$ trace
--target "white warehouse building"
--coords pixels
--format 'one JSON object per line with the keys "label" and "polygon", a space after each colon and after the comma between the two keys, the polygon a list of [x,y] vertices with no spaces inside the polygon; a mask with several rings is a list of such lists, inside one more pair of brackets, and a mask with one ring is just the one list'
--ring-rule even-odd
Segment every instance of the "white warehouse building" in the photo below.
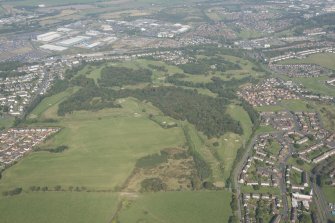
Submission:
{"label": "white warehouse building", "polygon": [[39,35],[38,34],[36,38],[38,41],[47,42],[48,42],[56,39],[62,36],[61,35],[61,34],[57,32],[50,32],[43,34]]}

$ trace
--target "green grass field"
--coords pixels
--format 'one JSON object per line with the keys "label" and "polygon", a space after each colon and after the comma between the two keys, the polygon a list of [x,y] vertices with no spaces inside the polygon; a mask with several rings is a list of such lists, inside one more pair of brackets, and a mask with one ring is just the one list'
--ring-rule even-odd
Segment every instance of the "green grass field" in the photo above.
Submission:
{"label": "green grass field", "polygon": [[99,193],[77,192],[36,192],[32,193],[26,193],[12,197],[6,197],[0,196],[0,203],[1,223],[25,223],[29,222],[40,223],[46,223],[44,222],[53,223],[67,222],[76,223],[88,223],[97,222],[108,223],[116,210],[118,201],[118,197],[116,193]]}
{"label": "green grass field", "polygon": [[4,118],[0,118],[0,128],[7,128],[12,126],[14,122],[14,118],[12,117],[8,117]]}
{"label": "green grass field", "polygon": [[273,127],[269,125],[270,126],[259,126],[255,132],[255,136],[256,135],[269,132],[276,131],[277,131],[277,130],[273,128]]}
{"label": "green grass field", "polygon": [[294,111],[311,111],[315,109],[309,108],[308,109],[307,104],[311,103],[304,100],[300,100],[300,99],[298,100],[284,100],[275,105],[269,105],[258,107],[256,107],[256,110],[260,112],[275,111],[273,112],[279,111],[283,111],[287,110]]}
{"label": "green grass field", "polygon": [[16,165],[4,172],[3,178],[0,182],[0,189],[20,186],[26,188],[33,185],[40,186],[53,186],[58,185],[67,186],[83,186],[94,189],[99,188],[107,188],[111,189],[122,184],[130,174],[134,166],[137,159],[146,155],[156,153],[167,147],[180,146],[184,144],[184,138],[182,130],[178,128],[164,129],[143,115],[135,115],[130,102],[127,108],[115,111],[111,110],[105,110],[98,112],[78,112],[60,119],[60,122],[56,124],[65,128],[51,140],[43,146],[47,148],[62,145],[68,145],[70,149],[62,153],[56,154],[45,152],[36,152],[23,159]]}
{"label": "green grass field", "polygon": [[300,83],[304,86],[309,90],[315,93],[317,93],[323,95],[335,96],[335,88],[326,84],[325,82],[330,79],[327,77],[312,77],[308,78],[293,78],[293,79],[296,83]]}
{"label": "green grass field", "polygon": [[326,201],[330,202],[334,203],[335,201],[335,188],[332,186],[326,186],[326,185],[322,187],[322,191],[323,191],[325,196],[324,197],[328,200]]}
{"label": "green grass field", "polygon": [[201,192],[164,192],[147,194],[143,194],[120,213],[119,218],[120,223],[137,222],[155,223],[160,222],[187,223],[186,222],[198,223],[209,222],[213,223],[228,222],[228,219],[231,214],[231,209],[229,205],[231,198],[230,192],[224,191],[203,191]]}
{"label": "green grass field", "polygon": [[223,172],[224,179],[228,179],[230,175],[232,168],[233,163],[236,157],[237,152],[240,147],[242,146],[243,142],[242,143],[243,140],[241,136],[233,133],[226,133],[225,135],[220,138],[221,144],[220,142],[221,147],[217,149],[219,155],[223,162],[224,166],[224,174]]}
{"label": "green grass field", "polygon": [[324,67],[330,69],[335,70],[335,62],[334,64],[335,58],[335,54],[333,53],[318,53],[320,54],[315,54],[311,55],[306,58],[302,59],[292,59],[281,62],[283,64],[316,64]]}

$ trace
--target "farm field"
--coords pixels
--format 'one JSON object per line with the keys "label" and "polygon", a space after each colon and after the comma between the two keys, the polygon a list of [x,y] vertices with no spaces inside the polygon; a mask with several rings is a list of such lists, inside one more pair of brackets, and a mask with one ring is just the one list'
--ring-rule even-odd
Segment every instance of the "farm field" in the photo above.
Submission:
{"label": "farm field", "polygon": [[115,193],[69,192],[35,192],[31,193],[26,193],[13,197],[6,197],[0,196],[0,201],[1,223],[23,223],[28,222],[43,223],[47,222],[51,223],[68,222],[75,223],[108,222],[116,210],[118,201],[118,195]]}
{"label": "farm field", "polygon": [[130,202],[128,206],[121,211],[119,218],[120,223],[137,222],[144,222],[148,223],[165,222],[183,223],[186,222],[198,223],[207,222],[209,218],[211,223],[228,222],[228,219],[231,214],[230,206],[229,205],[231,197],[231,193],[226,191],[203,191],[199,192],[164,192],[145,194],[140,195],[136,200]]}

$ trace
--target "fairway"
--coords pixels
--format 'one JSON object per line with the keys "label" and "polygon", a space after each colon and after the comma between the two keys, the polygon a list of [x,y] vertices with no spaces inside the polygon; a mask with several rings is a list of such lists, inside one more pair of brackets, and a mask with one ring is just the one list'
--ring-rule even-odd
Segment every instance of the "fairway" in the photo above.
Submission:
{"label": "fairway", "polygon": [[227,179],[229,178],[232,168],[233,163],[236,158],[237,153],[238,149],[242,146],[242,137],[236,134],[232,133],[227,133],[222,137],[220,138],[221,142],[221,145],[219,149],[218,147],[218,153],[220,157],[223,161],[224,167],[224,178]]}
{"label": "fairway", "polygon": [[43,113],[51,107],[56,105],[57,104],[58,104],[64,100],[69,96],[74,93],[79,89],[77,88],[70,88],[65,91],[45,98],[39,103],[37,107],[35,107],[33,111],[30,113],[29,118],[36,118],[41,116],[42,114]]}
{"label": "fairway", "polygon": [[76,192],[36,192],[34,193],[25,193],[21,195],[9,198],[7,197],[0,196],[0,203],[1,223],[24,223],[28,222],[41,223],[58,223],[62,222],[81,223],[90,223],[94,222],[99,223],[105,223],[109,221],[116,210],[118,199],[117,194],[111,193],[98,193]]}
{"label": "fairway", "polygon": [[66,145],[70,148],[62,153],[37,152],[33,153],[3,173],[3,178],[0,183],[0,190],[4,188],[21,187],[25,189],[31,186],[50,186],[61,185],[62,187],[77,186],[84,186],[90,189],[113,189],[117,186],[121,186],[133,170],[136,160],[141,157],[158,152],[163,148],[180,146],[184,144],[184,136],[182,130],[178,128],[163,129],[159,125],[145,117],[137,117],[126,115],[121,116],[113,115],[113,110],[105,110],[98,112],[78,112],[63,119],[58,124],[65,128],[43,147],[48,148],[62,145]]}
{"label": "fairway", "polygon": [[155,223],[159,222],[176,223],[199,223],[208,222],[215,223],[228,222],[228,219],[231,214],[231,209],[229,204],[231,199],[231,193],[226,191],[204,191],[200,192],[166,192],[143,194],[130,204],[129,207],[125,207],[121,212],[118,220],[122,223],[136,222]]}
{"label": "fairway", "polygon": [[227,113],[234,119],[240,122],[242,126],[243,130],[243,136],[244,142],[242,143],[246,143],[246,142],[250,137],[252,133],[252,127],[253,125],[248,114],[243,108],[243,107],[236,105],[230,105],[228,108]]}

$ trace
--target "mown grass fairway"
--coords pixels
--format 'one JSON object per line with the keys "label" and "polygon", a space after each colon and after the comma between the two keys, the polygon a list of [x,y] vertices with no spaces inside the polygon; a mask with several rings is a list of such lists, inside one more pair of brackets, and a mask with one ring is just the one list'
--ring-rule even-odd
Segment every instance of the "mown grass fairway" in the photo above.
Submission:
{"label": "mown grass fairway", "polygon": [[137,159],[144,156],[158,152],[167,147],[171,147],[183,145],[184,141],[184,137],[181,128],[163,129],[157,124],[146,117],[127,112],[126,110],[119,109],[118,113],[115,113],[111,110],[105,110],[98,112],[77,112],[64,118],[57,124],[65,128],[43,147],[53,147],[61,145],[68,145],[70,149],[62,153],[56,154],[45,152],[37,152],[33,153],[3,173],[3,178],[0,183],[0,188],[21,187],[26,188],[33,185],[40,186],[53,186],[57,185],[66,186],[83,186],[94,189],[99,188],[107,188],[112,189],[122,184],[130,174]]}
{"label": "mown grass fairway", "polygon": [[228,219],[231,214],[231,210],[229,205],[231,197],[231,193],[226,191],[203,191],[201,192],[162,192],[158,193],[144,194],[139,197],[130,204],[129,207],[125,207],[121,212],[119,216],[119,220],[121,223],[136,222],[141,222],[152,223],[163,222],[184,223],[188,222],[197,223],[209,222],[213,223],[228,222]]}
{"label": "mown grass fairway", "polygon": [[218,153],[220,157],[223,161],[224,167],[224,178],[227,180],[230,175],[232,168],[233,163],[236,157],[237,152],[240,147],[241,147],[243,143],[242,141],[243,141],[242,137],[236,134],[232,133],[228,133],[226,134],[220,138],[221,144],[220,148],[217,149]]}
{"label": "mown grass fairway", "polygon": [[116,210],[118,199],[117,194],[111,193],[98,193],[76,192],[37,192],[33,193],[26,193],[13,197],[4,197],[0,196],[0,203],[1,223],[24,223],[28,222],[41,223],[56,223],[65,222],[78,223],[107,222],[109,221]]}
{"label": "mown grass fairway", "polygon": [[52,107],[64,100],[69,96],[75,92],[78,88],[70,88],[65,91],[58,94],[56,94],[52,96],[44,98],[32,112],[30,113],[29,118],[35,118],[39,117],[47,110],[51,107]]}

